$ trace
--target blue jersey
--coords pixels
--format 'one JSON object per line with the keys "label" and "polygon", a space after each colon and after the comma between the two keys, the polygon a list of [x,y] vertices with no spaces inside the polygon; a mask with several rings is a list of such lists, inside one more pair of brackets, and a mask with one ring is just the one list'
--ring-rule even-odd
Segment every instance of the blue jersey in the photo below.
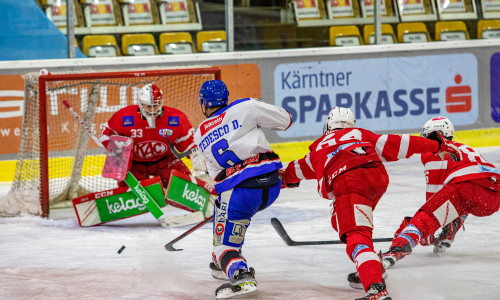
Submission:
{"label": "blue jersey", "polygon": [[194,140],[206,160],[207,168],[210,175],[214,179],[216,192],[220,193],[232,188],[246,179],[271,172],[283,167],[278,156],[272,150],[261,128],[285,131],[291,124],[291,117],[285,109],[265,103],[253,98],[247,98],[234,101],[229,105],[219,110],[199,125],[195,132]]}

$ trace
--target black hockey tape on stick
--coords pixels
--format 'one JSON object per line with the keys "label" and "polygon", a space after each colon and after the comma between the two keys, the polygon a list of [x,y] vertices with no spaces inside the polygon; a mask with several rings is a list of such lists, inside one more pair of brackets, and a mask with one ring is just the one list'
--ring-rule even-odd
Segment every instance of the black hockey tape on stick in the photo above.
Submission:
{"label": "black hockey tape on stick", "polygon": [[173,247],[173,244],[177,242],[190,234],[199,228],[203,226],[203,225],[212,221],[213,216],[210,216],[194,226],[168,243],[165,245],[165,249],[168,251],[180,251],[184,249],[177,249]]}
{"label": "black hockey tape on stick", "polygon": [[[281,222],[276,218],[272,218],[271,221],[272,226],[273,226],[278,234],[288,246],[312,245],[337,244],[343,244],[343,242],[339,240],[334,240],[312,241],[296,241],[292,240],[284,228]],[[392,238],[377,238],[372,240],[374,242],[388,242],[392,241]]]}
{"label": "black hockey tape on stick", "polygon": [[166,138],[168,145],[170,149],[174,155],[175,156],[179,159],[181,159],[193,153],[197,148],[194,148],[185,152],[181,153],[176,150],[170,142],[168,138]]}

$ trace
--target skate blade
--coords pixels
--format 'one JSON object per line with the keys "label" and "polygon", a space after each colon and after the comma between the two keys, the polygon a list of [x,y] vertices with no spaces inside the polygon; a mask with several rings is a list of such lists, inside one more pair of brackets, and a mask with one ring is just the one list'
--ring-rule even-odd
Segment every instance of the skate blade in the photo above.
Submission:
{"label": "skate blade", "polygon": [[246,283],[239,286],[241,288],[237,291],[235,291],[231,288],[230,287],[222,289],[217,293],[216,298],[217,299],[225,299],[234,297],[254,292],[258,289],[255,283],[251,282],[250,283]]}
{"label": "skate blade", "polygon": [[[364,290],[363,284],[359,281],[356,282],[350,281],[348,281],[349,286],[352,288],[357,289]],[[388,275],[387,272],[384,272],[382,275],[383,280],[385,280],[386,279]],[[357,277],[358,279],[359,280],[359,277]]]}
{"label": "skate blade", "polygon": [[226,274],[222,271],[215,270],[211,270],[211,276],[216,279],[225,281],[229,281],[229,279]]}
{"label": "skate blade", "polygon": [[364,288],[362,284],[363,283],[359,283],[349,282],[349,286],[355,289],[365,290],[364,289]]}

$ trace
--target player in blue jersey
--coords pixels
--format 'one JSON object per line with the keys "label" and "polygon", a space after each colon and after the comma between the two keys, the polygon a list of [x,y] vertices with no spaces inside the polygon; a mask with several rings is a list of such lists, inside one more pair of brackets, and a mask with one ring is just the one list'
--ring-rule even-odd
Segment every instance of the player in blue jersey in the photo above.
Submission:
{"label": "player in blue jersey", "polygon": [[200,106],[207,119],[199,125],[195,132],[194,139],[206,160],[208,172],[215,182],[215,188],[219,196],[215,204],[213,231],[214,246],[211,266],[214,277],[231,281],[216,289],[216,298],[226,298],[255,291],[257,287],[253,268],[249,268],[240,250],[243,244],[246,231],[254,215],[272,204],[280,194],[281,182],[278,171],[283,167],[279,156],[273,152],[261,128],[285,131],[291,124],[290,114],[282,108],[251,98],[238,99],[228,104],[229,93],[225,84],[219,79],[204,82],[200,90]]}

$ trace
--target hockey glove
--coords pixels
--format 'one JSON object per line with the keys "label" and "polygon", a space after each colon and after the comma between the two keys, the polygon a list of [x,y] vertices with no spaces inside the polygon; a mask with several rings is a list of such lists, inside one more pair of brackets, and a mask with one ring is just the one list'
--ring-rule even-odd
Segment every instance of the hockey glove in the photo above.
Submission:
{"label": "hockey glove", "polygon": [[443,160],[445,156],[447,154],[455,161],[461,160],[462,159],[462,155],[459,149],[452,143],[443,137],[440,132],[436,131],[434,131],[427,136],[427,138],[438,142],[439,146],[439,149],[433,154],[438,154]]}
{"label": "hockey glove", "polygon": [[281,170],[278,170],[280,179],[281,179],[281,189],[288,188],[294,188],[299,186],[300,185],[300,181],[295,183],[286,182],[285,178],[284,180],[285,175],[285,171],[283,169],[279,169]]}

